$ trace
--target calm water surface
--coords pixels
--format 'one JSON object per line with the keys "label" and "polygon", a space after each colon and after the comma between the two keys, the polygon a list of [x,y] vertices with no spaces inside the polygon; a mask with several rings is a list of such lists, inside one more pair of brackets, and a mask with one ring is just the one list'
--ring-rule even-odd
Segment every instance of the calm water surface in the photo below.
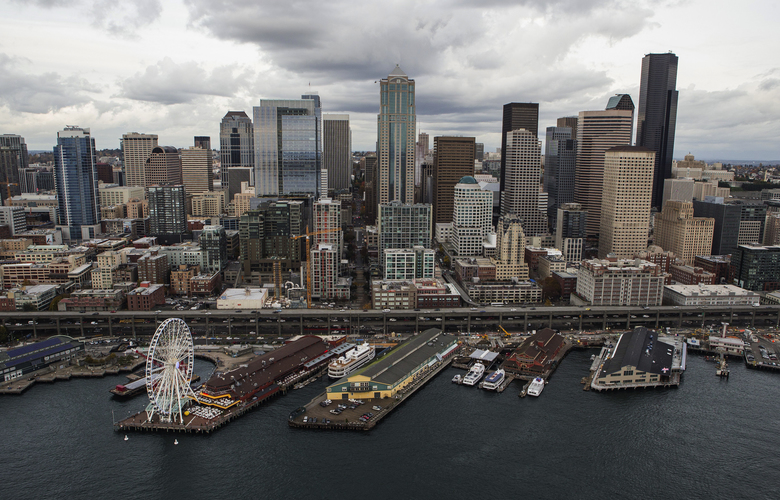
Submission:
{"label": "calm water surface", "polygon": [[[128,442],[112,430],[112,409],[118,419],[145,407],[144,395],[123,403],[112,399],[107,389],[126,380],[124,376],[75,380],[35,386],[20,397],[0,397],[0,449],[4,458],[0,473],[0,499],[132,499],[376,498],[490,498],[589,499],[632,498],[778,498],[780,399],[780,374],[747,370],[735,360],[730,381],[717,379],[714,364],[692,355],[680,389],[603,393],[584,392],[579,380],[588,373],[592,351],[574,352],[567,357],[539,398],[518,398],[519,384],[499,395],[450,383],[456,369],[446,370],[369,433],[321,432],[289,429],[285,421],[290,410],[308,402],[326,386],[323,380],[276,399],[209,436],[130,433]],[[207,377],[213,366],[196,360],[196,371]]]}

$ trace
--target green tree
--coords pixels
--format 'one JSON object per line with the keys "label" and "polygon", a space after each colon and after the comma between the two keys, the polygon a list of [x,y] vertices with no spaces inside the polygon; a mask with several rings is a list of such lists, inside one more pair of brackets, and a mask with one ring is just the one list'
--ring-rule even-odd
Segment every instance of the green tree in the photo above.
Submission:
{"label": "green tree", "polygon": [[37,309],[35,305],[31,303],[26,303],[22,306],[22,310],[26,312],[32,312],[37,311]]}
{"label": "green tree", "polygon": [[10,338],[10,336],[8,330],[4,325],[0,325],[0,343],[5,343],[9,342]]}

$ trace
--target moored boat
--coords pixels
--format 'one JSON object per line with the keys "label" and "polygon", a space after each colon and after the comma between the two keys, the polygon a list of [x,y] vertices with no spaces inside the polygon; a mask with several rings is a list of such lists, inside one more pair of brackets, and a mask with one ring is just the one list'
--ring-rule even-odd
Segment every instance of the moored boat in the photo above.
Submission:
{"label": "moored boat", "polygon": [[505,373],[503,369],[499,369],[491,373],[490,373],[483,383],[482,388],[488,390],[496,390],[500,387],[503,382],[505,378]]}

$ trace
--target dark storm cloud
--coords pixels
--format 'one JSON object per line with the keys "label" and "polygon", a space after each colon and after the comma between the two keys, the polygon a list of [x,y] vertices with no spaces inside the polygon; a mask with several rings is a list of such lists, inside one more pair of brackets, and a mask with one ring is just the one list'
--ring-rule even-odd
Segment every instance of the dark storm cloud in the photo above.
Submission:
{"label": "dark storm cloud", "polygon": [[87,93],[98,92],[97,88],[90,84],[87,80],[73,76],[65,77],[53,72],[38,74],[27,73],[24,68],[30,63],[23,59],[10,57],[0,52],[0,103],[15,112],[40,113],[46,113],[59,110],[65,107],[84,104],[93,100]]}
{"label": "dark storm cloud", "polygon": [[173,104],[188,103],[201,96],[213,96],[230,97],[234,95],[236,91],[247,86],[252,77],[251,72],[244,71],[235,66],[227,66],[216,68],[210,72],[204,69],[197,63],[192,61],[179,64],[166,57],[154,65],[149,66],[143,71],[120,82],[121,96],[134,100],[152,102],[168,105]]}

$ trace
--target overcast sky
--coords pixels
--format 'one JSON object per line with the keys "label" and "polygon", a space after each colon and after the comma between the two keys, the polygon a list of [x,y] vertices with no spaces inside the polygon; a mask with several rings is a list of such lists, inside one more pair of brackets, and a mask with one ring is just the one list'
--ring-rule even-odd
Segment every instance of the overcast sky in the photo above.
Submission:
{"label": "overcast sky", "polygon": [[674,51],[679,58],[678,81],[679,99],[675,159],[690,152],[702,159],[780,160],[780,58],[777,54],[778,2],[742,0],[434,0],[430,1],[272,0],[0,0],[0,133],[23,134],[30,149],[51,149],[64,125],[90,126],[98,148],[117,148],[123,132],[158,133],[161,145],[190,146],[194,135],[210,135],[217,145],[219,122],[228,110],[250,110],[263,98],[298,98],[309,90],[319,92],[325,113],[350,113],[354,150],[374,150],[379,89],[375,81],[387,76],[397,62],[416,83],[418,129],[432,135],[474,135],[490,152],[500,145],[501,105],[511,101],[540,102],[540,130],[555,124],[555,118],[604,107],[613,93],[629,93],[637,106],[641,63],[644,53]]}

